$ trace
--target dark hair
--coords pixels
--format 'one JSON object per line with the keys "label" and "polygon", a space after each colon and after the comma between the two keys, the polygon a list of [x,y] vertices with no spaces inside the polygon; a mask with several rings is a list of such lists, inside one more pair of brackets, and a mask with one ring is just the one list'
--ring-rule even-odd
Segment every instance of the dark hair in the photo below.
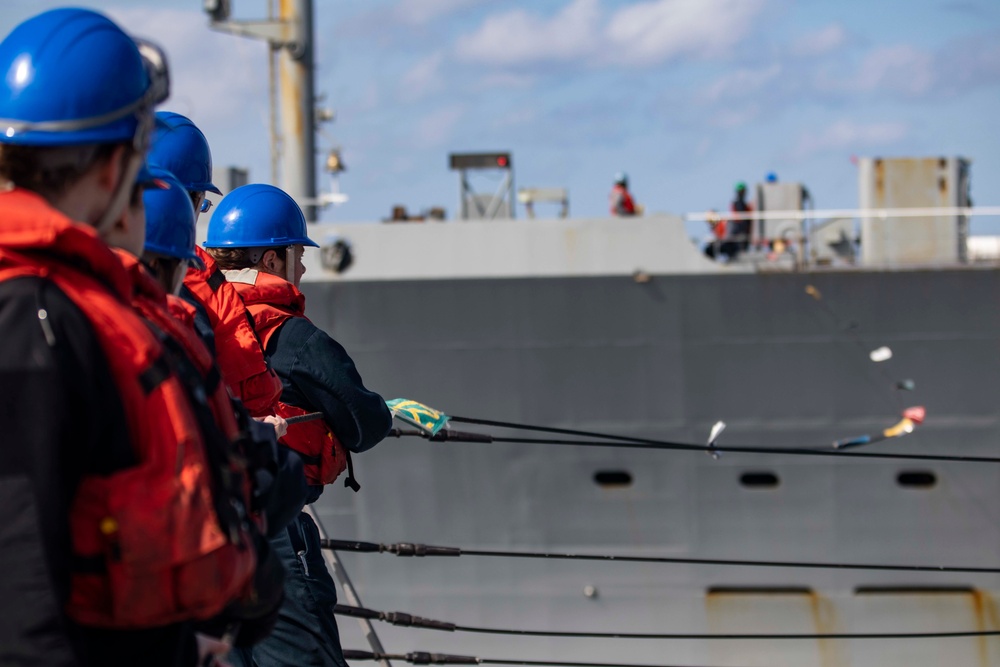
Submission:
{"label": "dark hair", "polygon": [[126,158],[131,155],[131,148],[124,144],[111,143],[76,146],[61,146],[47,147],[12,145],[8,144],[0,145],[0,177],[18,187],[33,191],[48,199],[56,198],[81,179],[90,168],[102,161],[108,160],[119,146],[126,146]]}
{"label": "dark hair", "polygon": [[[284,253],[287,246],[276,246],[263,249],[259,248],[205,248],[216,262],[220,270],[238,270],[257,267],[267,251],[274,250],[284,260]],[[260,252],[257,262],[252,261],[256,252]]]}

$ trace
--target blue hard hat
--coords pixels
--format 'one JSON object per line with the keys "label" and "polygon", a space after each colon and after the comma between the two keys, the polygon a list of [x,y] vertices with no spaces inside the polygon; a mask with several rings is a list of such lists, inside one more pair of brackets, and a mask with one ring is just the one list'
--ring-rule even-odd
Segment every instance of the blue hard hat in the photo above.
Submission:
{"label": "blue hard hat", "polygon": [[145,150],[151,129],[153,107],[169,95],[169,77],[165,54],[154,45],[131,37],[104,15],[87,9],[64,8],[44,12],[18,25],[0,44],[0,143],[47,146],[132,142],[138,150]]}
{"label": "blue hard hat", "polygon": [[317,243],[308,238],[306,230],[306,221],[301,209],[291,196],[275,186],[264,184],[250,184],[235,189],[221,200],[209,223],[205,248],[256,248],[295,245],[318,247]]}
{"label": "blue hard hat", "polygon": [[628,178],[626,173],[622,172],[616,172],[614,179],[614,183],[619,184],[623,184],[627,182]]}
{"label": "blue hard hat", "polygon": [[195,250],[195,233],[196,225],[194,209],[188,193],[184,187],[170,172],[157,167],[150,167],[148,173],[158,186],[144,190],[143,197],[146,220],[146,236],[144,250],[147,252],[180,259],[198,259]]}
{"label": "blue hard hat", "polygon": [[767,183],[775,183],[778,181],[778,177],[776,173],[774,172],[770,172],[766,175],[766,179],[765,179]]}
{"label": "blue hard hat", "polygon": [[222,191],[212,183],[212,157],[207,139],[198,127],[188,118],[175,112],[157,111],[152,144],[148,159],[150,164],[169,170],[188,191],[197,192],[209,191],[221,195]]}

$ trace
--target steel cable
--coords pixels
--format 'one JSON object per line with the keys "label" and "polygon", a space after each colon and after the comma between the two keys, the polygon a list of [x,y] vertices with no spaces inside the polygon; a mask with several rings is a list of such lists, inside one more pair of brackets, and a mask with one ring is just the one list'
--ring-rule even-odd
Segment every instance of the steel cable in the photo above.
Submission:
{"label": "steel cable", "polygon": [[385,612],[359,607],[336,604],[334,610],[335,614],[380,621],[399,626],[453,632],[540,637],[661,640],[846,640],[927,639],[1000,636],[1000,630],[953,631],[937,632],[826,633],[707,634],[703,633],[650,633],[567,631],[512,629],[468,626],[416,616],[402,612]]}
{"label": "steel cable", "polygon": [[413,652],[402,654],[376,653],[367,651],[347,650],[342,651],[346,660],[397,660],[419,665],[443,665],[450,664],[471,665],[486,664],[509,665],[518,665],[542,667],[683,667],[678,665],[655,665],[618,662],[608,663],[584,662],[524,660],[509,660],[424,652]]}
{"label": "steel cable", "polygon": [[784,561],[769,561],[621,555],[605,554],[582,554],[502,550],[475,550],[449,546],[437,546],[409,543],[384,544],[368,542],[326,539],[321,541],[322,548],[361,553],[389,553],[403,557],[456,557],[463,556],[563,560],[606,561],[638,563],[679,564],[784,568],[887,571],[955,573],[1000,574],[1000,568],[993,567],[941,566]]}
{"label": "steel cable", "polygon": [[960,455],[916,454],[864,452],[829,449],[792,448],[726,445],[715,444],[711,446],[641,438],[567,429],[461,417],[451,417],[450,421],[454,422],[558,434],[582,436],[596,440],[560,440],[537,438],[519,438],[497,437],[487,434],[463,432],[444,429],[434,435],[418,430],[393,429],[390,435],[397,437],[406,436],[419,436],[431,441],[528,444],[595,447],[621,447],[656,450],[696,451],[711,454],[738,453],[804,456],[818,456],[848,458],[975,463],[1000,463],[1000,457],[991,457]]}

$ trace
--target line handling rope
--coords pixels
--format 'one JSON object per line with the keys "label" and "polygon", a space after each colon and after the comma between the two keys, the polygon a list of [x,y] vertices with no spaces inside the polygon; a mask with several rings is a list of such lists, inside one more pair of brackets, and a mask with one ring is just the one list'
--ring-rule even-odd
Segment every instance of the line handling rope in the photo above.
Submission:
{"label": "line handling rope", "polygon": [[639,664],[619,662],[609,663],[521,660],[508,660],[423,652],[412,652],[404,654],[398,654],[378,653],[346,649],[343,653],[346,660],[397,660],[419,665],[444,665],[448,664],[471,665],[487,664],[508,665],[519,665],[539,667],[686,667],[678,665],[661,665]]}
{"label": "line handling rope", "polygon": [[703,452],[708,454],[739,453],[805,456],[819,456],[851,458],[976,463],[1000,463],[1000,457],[991,457],[960,455],[913,454],[847,451],[840,449],[817,449],[798,447],[792,448],[711,444],[711,446],[626,436],[578,430],[454,416],[450,416],[451,422],[564,435],[580,436],[600,440],[564,440],[496,437],[485,434],[443,430],[432,436],[420,431],[396,429],[392,436],[420,436],[433,441],[534,444],[604,447],[621,447]]}
{"label": "line handling rope", "polygon": [[467,626],[416,616],[402,612],[385,612],[359,607],[336,604],[333,612],[338,615],[382,621],[397,626],[453,632],[542,637],[611,639],[704,640],[870,640],[901,639],[928,639],[1000,636],[1000,630],[924,632],[840,633],[795,633],[743,634],[667,633],[597,632],[510,629]]}
{"label": "line handling rope", "polygon": [[326,539],[321,541],[322,548],[359,553],[389,553],[402,557],[454,557],[465,556],[592,561],[610,561],[636,563],[682,564],[755,567],[889,571],[952,573],[1000,574],[1000,568],[994,567],[943,566],[783,561],[755,561],[749,560],[617,555],[613,554],[584,554],[499,550],[475,550],[449,546],[437,546],[408,543],[385,544],[368,542]]}

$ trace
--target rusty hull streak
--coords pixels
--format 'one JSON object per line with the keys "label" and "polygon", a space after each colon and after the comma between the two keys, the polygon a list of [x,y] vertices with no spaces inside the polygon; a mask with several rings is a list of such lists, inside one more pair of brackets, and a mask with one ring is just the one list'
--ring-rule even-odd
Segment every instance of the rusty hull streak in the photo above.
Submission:
{"label": "rusty hull streak", "polygon": [[[810,588],[793,586],[785,587],[741,587],[717,587],[708,589],[705,596],[706,608],[711,617],[713,607],[721,612],[726,606],[726,599],[758,599],[783,597],[793,599],[807,606],[816,634],[834,634],[842,631],[838,622],[835,603]],[[820,639],[815,642],[817,658],[821,667],[849,667],[849,659],[839,640]]]}
{"label": "rusty hull streak", "polygon": [[874,160],[875,181],[876,201],[877,207],[883,207],[885,204],[885,166],[884,161],[880,158]]}
{"label": "rusty hull streak", "polygon": [[[1000,628],[1000,617],[996,602],[988,592],[974,589],[969,594],[976,623],[976,629],[980,631],[996,630]],[[993,664],[990,660],[990,638],[984,636],[976,638],[981,665],[986,666]]]}
{"label": "rusty hull streak", "polygon": [[[817,633],[832,634],[841,631],[837,622],[836,608],[832,601],[811,590],[809,595],[810,605],[814,623]],[[820,639],[817,643],[821,667],[835,667],[848,664],[842,653],[839,642],[834,640]]]}

